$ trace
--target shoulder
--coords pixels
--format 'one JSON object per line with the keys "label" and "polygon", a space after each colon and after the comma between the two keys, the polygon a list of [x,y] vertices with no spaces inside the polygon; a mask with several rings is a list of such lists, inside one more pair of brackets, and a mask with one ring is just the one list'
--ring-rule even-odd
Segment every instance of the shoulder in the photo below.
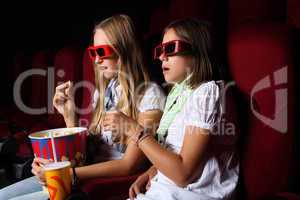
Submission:
{"label": "shoulder", "polygon": [[222,94],[223,94],[224,82],[222,81],[211,81],[203,83],[193,90],[192,94],[188,101],[190,101],[190,103],[192,103],[191,101],[196,101],[195,104],[196,106],[197,104],[196,102],[205,102],[207,103],[210,102],[212,103],[218,101]]}
{"label": "shoulder", "polygon": [[145,88],[144,96],[148,95],[149,96],[154,96],[165,97],[165,95],[161,87],[157,84],[153,82],[150,82],[146,89]]}
{"label": "shoulder", "polygon": [[95,100],[97,100],[99,97],[99,92],[96,88],[94,91],[93,98]]}
{"label": "shoulder", "polygon": [[194,90],[191,95],[187,101],[186,105],[187,109],[192,110],[196,110],[204,112],[206,111],[210,111],[216,109],[223,99],[222,98],[224,89],[224,82],[222,81],[211,81],[203,83],[196,88]]}
{"label": "shoulder", "polygon": [[203,83],[194,90],[191,96],[186,104],[184,108],[185,118],[186,125],[203,128],[211,130],[216,124],[219,120],[222,113],[221,100],[222,102],[221,96],[223,92],[223,81],[208,81],[210,82]]}
{"label": "shoulder", "polygon": [[166,98],[165,94],[162,89],[159,85],[153,82],[152,82],[148,84],[147,88],[146,88],[142,98],[141,99],[139,107],[139,111],[142,112],[149,110],[158,109],[162,111],[163,111],[165,103]]}
{"label": "shoulder", "polygon": [[204,97],[208,95],[219,95],[220,93],[223,89],[224,82],[221,80],[217,81],[211,81],[203,83],[196,88],[194,90],[193,94],[199,96],[204,96]]}
{"label": "shoulder", "polygon": [[98,90],[96,89],[95,89],[93,94],[92,101],[92,105],[93,109],[95,109],[100,95]]}

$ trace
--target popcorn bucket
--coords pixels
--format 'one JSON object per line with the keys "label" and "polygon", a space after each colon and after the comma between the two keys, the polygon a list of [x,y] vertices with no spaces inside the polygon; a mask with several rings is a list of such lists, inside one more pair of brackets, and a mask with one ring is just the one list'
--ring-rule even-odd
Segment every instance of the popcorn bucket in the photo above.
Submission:
{"label": "popcorn bucket", "polygon": [[87,132],[87,128],[83,127],[75,127],[71,128],[62,128],[46,130],[33,133],[29,135],[34,153],[35,157],[40,157],[46,159],[51,159],[57,162],[69,160],[73,166],[83,166],[85,162],[86,156],[86,148]]}

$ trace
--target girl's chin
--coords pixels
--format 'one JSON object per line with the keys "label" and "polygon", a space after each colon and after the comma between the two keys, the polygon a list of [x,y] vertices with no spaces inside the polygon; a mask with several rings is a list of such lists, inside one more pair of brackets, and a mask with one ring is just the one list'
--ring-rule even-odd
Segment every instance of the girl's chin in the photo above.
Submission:
{"label": "girl's chin", "polygon": [[104,78],[110,80],[116,77],[116,75],[112,73],[106,73],[104,72],[103,74]]}
{"label": "girl's chin", "polygon": [[165,80],[168,84],[172,84],[176,83],[176,81],[173,77],[167,76],[169,75],[164,74],[164,78]]}
{"label": "girl's chin", "polygon": [[165,79],[166,83],[171,84],[175,84],[177,82],[173,81],[175,80],[169,79],[165,77]]}

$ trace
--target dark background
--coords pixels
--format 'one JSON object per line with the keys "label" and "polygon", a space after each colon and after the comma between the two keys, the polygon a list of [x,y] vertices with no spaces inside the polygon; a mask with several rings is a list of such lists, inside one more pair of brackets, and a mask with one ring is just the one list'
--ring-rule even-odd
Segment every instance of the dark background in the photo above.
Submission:
{"label": "dark background", "polygon": [[[26,2],[15,2],[6,4],[1,6],[1,57],[0,80],[2,95],[0,102],[3,104],[12,104],[12,94],[14,62],[14,58],[17,54],[22,53],[30,60],[30,57],[34,52],[45,49],[52,49],[55,51],[65,46],[73,44],[79,45],[86,48],[89,45],[92,34],[94,24],[113,14],[124,13],[132,17],[141,33],[146,32],[148,27],[151,10],[158,4],[158,1],[148,1],[137,3],[130,1],[109,0],[109,1],[86,2],[76,3],[72,2],[66,3],[47,1],[37,2],[31,5]],[[25,68],[31,67],[29,66],[22,66]]]}

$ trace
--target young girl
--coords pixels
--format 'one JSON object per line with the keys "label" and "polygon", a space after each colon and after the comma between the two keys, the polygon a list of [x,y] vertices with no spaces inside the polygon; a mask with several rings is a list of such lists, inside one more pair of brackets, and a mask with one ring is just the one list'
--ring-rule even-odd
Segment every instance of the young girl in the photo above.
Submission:
{"label": "young girl", "polygon": [[211,50],[210,37],[207,25],[195,19],[186,19],[173,22],[165,28],[162,44],[155,49],[155,58],[159,58],[162,62],[162,69],[166,82],[174,85],[167,98],[166,106],[155,139],[149,131],[137,124],[135,128],[125,133],[149,159],[153,165],[149,170],[139,177],[131,187],[129,193],[130,199],[147,200],[197,200],[228,199],[232,198],[238,179],[239,166],[234,149],[236,139],[234,131],[222,130],[220,125],[224,107],[221,103],[223,95],[223,81],[213,81],[213,69],[211,61]]}
{"label": "young girl", "polygon": [[[89,47],[90,56],[95,64],[94,68],[95,72],[96,89],[93,103],[94,109],[92,121],[88,130],[95,135],[95,138],[100,138],[99,155],[95,156],[94,161],[107,161],[76,168],[76,173],[79,179],[83,179],[96,177],[119,176],[128,175],[136,173],[142,168],[145,158],[141,150],[135,145],[131,143],[122,131],[126,131],[131,127],[129,122],[127,127],[112,126],[110,131],[104,131],[103,126],[105,121],[112,120],[117,124],[128,116],[133,119],[138,121],[143,127],[148,127],[154,132],[161,117],[164,106],[165,97],[158,85],[150,82],[143,63],[141,50],[137,41],[132,21],[127,15],[116,15],[105,20],[95,26],[94,35],[94,46]],[[50,161],[39,158],[35,158],[32,165],[32,173],[37,176],[30,178],[8,187],[0,191],[0,199],[8,199],[19,195],[18,199],[47,199],[48,195],[44,192],[38,192],[42,190],[42,186],[37,182],[44,183],[43,171],[41,165]],[[53,99],[54,106],[63,116],[66,123],[67,127],[72,127],[77,126],[78,121],[76,117],[75,110],[74,98],[72,90],[72,83],[69,81],[61,85],[57,86],[55,95]],[[123,113],[122,116],[114,114],[113,109]],[[32,195],[28,193],[37,192]]]}

